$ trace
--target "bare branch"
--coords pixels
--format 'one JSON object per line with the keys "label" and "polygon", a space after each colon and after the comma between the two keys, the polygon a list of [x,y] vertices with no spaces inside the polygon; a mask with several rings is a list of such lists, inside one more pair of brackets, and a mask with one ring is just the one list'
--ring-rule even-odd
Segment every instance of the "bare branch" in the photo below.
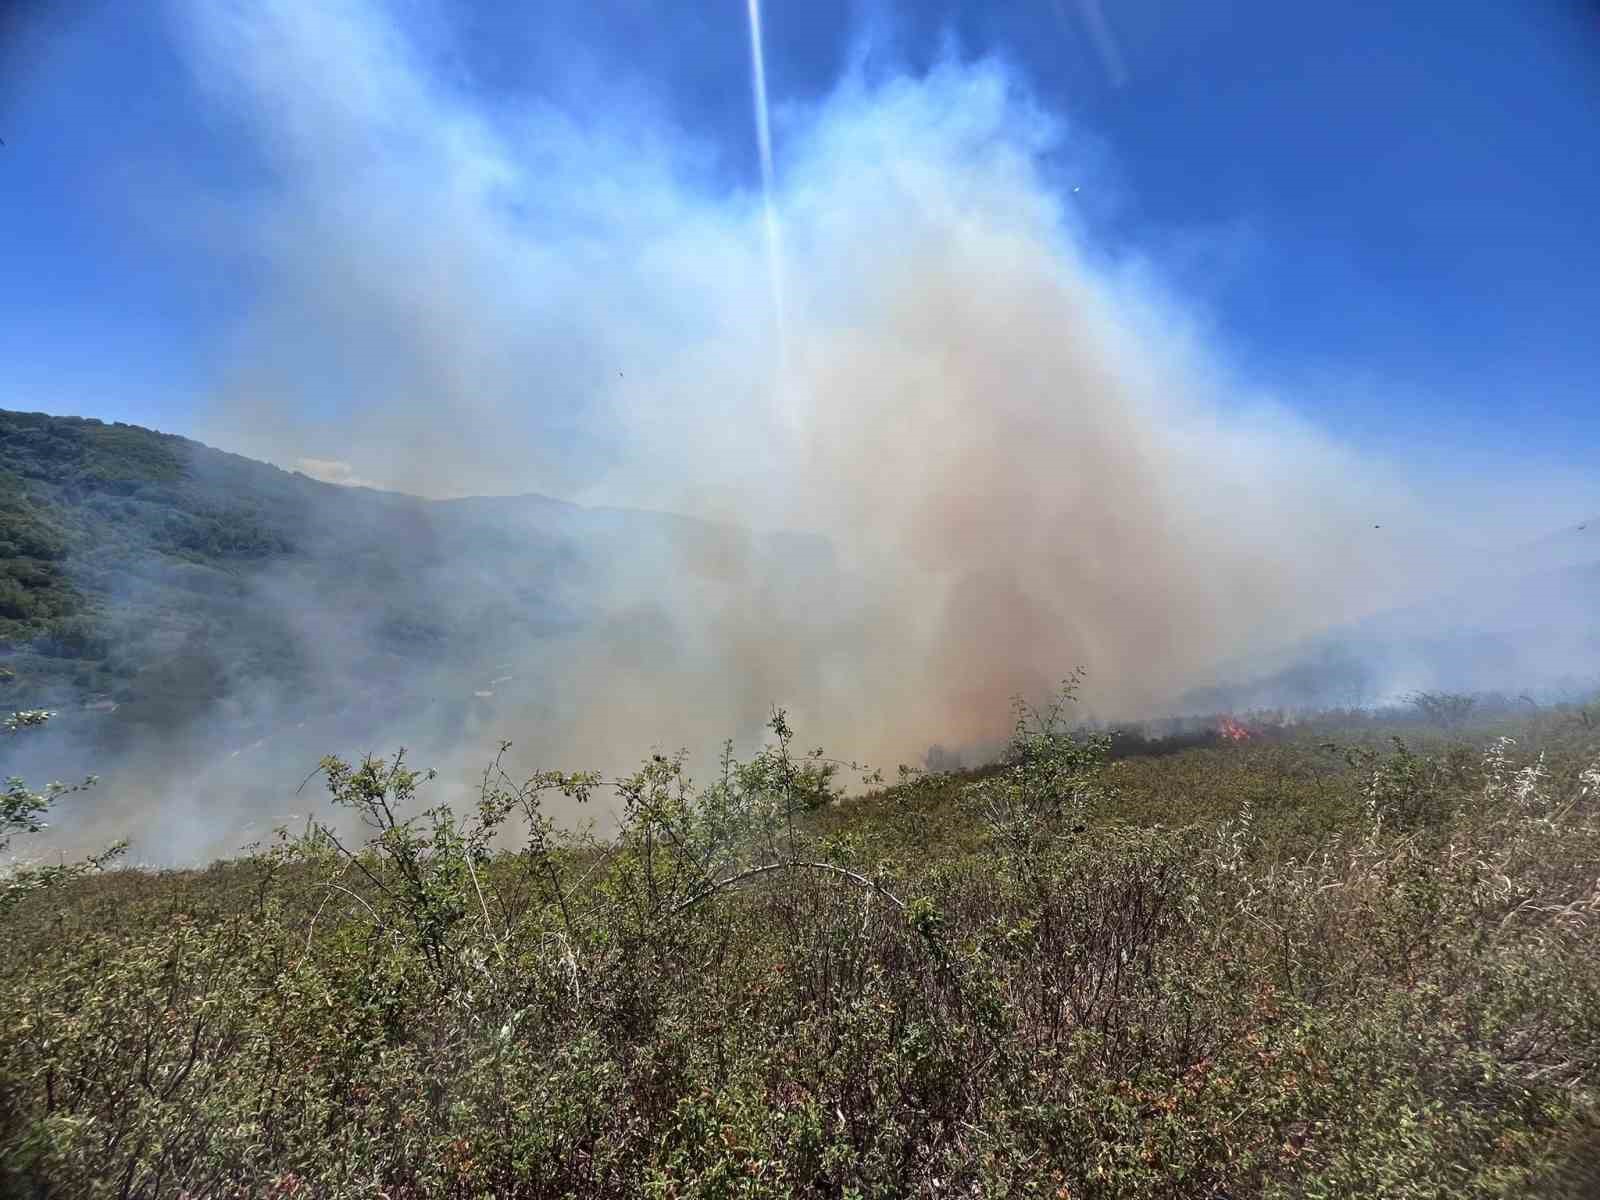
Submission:
{"label": "bare branch", "polygon": [[775,871],[805,869],[821,871],[838,875],[886,898],[900,911],[906,910],[904,902],[877,882],[867,877],[833,864],[814,861],[786,860],[747,869],[714,882],[669,910],[674,915],[683,912],[716,893],[753,877]]}

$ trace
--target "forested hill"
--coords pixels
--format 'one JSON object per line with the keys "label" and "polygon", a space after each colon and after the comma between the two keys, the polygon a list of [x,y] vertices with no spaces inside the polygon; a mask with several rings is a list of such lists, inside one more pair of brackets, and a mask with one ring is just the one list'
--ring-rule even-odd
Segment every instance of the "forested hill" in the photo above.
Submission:
{"label": "forested hill", "polygon": [[329,486],[151,430],[88,419],[0,411],[0,629],[12,678],[8,686],[20,703],[61,704],[70,698],[123,699],[163,642],[183,643],[187,635],[205,629],[220,600],[233,591],[242,572],[295,550],[295,531],[308,508],[325,501]]}
{"label": "forested hill", "polygon": [[82,418],[0,411],[0,634],[10,649],[39,638],[48,639],[63,657],[87,658],[95,618],[120,576],[149,554],[189,566],[195,572],[220,576],[294,547],[293,531],[309,506],[325,501],[330,486],[179,438],[132,426]]}
{"label": "forested hill", "polygon": [[675,538],[713,528],[659,514],[583,508],[536,495],[449,502],[332,485],[177,437],[91,419],[0,411],[0,651],[8,706],[54,706],[141,738],[170,729],[196,715],[248,717],[263,695],[336,680],[342,705],[377,697],[391,706],[434,665],[446,663],[470,672],[514,646],[583,624],[619,561],[648,570],[652,553],[669,554]]}

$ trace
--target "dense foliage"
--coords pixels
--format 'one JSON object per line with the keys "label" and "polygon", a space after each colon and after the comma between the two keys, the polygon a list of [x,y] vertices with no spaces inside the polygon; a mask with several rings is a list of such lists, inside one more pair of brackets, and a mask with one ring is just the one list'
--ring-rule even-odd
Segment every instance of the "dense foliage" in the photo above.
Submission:
{"label": "dense foliage", "polygon": [[[224,617],[247,572],[296,548],[292,534],[325,485],[138,427],[29,413],[0,412],[0,644],[9,654],[10,689],[36,703],[63,704],[106,697],[170,699],[165,674],[193,672],[197,646],[215,632],[232,632]],[[284,659],[268,625],[257,666]]]}
{"label": "dense foliage", "polygon": [[[60,624],[60,618],[83,612],[91,597],[62,574],[60,566],[70,553],[87,553],[105,567],[121,566],[136,551],[149,550],[213,568],[234,559],[253,559],[290,549],[280,514],[263,513],[260,498],[219,478],[208,481],[190,468],[195,444],[139,428],[87,419],[5,412],[0,413],[0,559],[6,563],[7,585],[0,600],[1,633],[10,640],[47,634],[57,640],[62,657],[103,659],[105,646],[86,642],[80,625]],[[242,459],[235,471],[249,470]]]}
{"label": "dense foliage", "polygon": [[[109,871],[31,896],[4,918],[0,972],[0,1171],[15,1196],[760,1197],[1583,1197],[1600,1190],[1600,741],[1591,709],[1542,710],[1498,727],[1465,713],[1446,730],[1349,714],[1224,744],[1111,761],[1107,738],[1070,735],[1063,710],[1022,711],[1005,760],[977,772],[915,775],[852,800],[839,794],[850,767],[799,751],[780,712],[766,751],[695,783],[679,758],[655,755],[624,781],[553,772],[516,782],[492,766],[472,812],[425,806],[428,777],[403,759],[324,762],[324,781],[344,820],[315,825],[206,871]],[[614,797],[621,823],[603,834],[552,819],[552,800],[590,808]]]}

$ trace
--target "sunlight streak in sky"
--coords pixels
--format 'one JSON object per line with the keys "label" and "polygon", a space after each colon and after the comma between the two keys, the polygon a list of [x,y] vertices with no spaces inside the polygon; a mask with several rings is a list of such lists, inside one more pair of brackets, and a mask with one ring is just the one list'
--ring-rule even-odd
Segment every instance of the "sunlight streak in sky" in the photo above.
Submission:
{"label": "sunlight streak in sky", "polygon": [[[773,309],[778,344],[779,396],[787,374],[787,334],[784,300],[782,242],[774,195],[775,190],[765,69],[760,0],[747,0],[752,68],[753,99],[762,174],[766,244]],[[786,405],[778,415],[788,424],[791,418]]]}

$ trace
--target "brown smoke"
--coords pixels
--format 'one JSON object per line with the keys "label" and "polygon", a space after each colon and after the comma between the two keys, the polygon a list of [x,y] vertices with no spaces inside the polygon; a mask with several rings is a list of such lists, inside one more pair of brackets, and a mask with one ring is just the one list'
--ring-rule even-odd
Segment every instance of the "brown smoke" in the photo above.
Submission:
{"label": "brown smoke", "polygon": [[[791,112],[778,130],[786,328],[775,330],[757,199],[705,180],[703,147],[630,111],[487,113],[437,82],[376,8],[264,5],[246,14],[207,4],[193,10],[193,60],[200,78],[240,113],[240,138],[258,148],[274,184],[223,233],[262,264],[260,300],[224,356],[211,435],[226,445],[286,463],[309,457],[425,495],[546,491],[715,519],[718,527],[686,527],[667,552],[607,561],[604,621],[538,661],[565,705],[534,747],[571,764],[617,761],[648,741],[705,748],[788,703],[808,740],[890,762],[917,757],[930,742],[980,742],[1004,730],[1011,694],[1038,695],[1077,665],[1089,669],[1088,701],[1103,716],[1152,709],[1222,659],[1363,614],[1402,596],[1423,574],[1428,523],[1397,481],[1240,388],[1150,265],[1105,249],[1063,200],[1056,175],[1077,165],[1069,130],[1034,107],[1000,66],[948,64],[922,76],[845,80],[823,105]],[[736,528],[820,533],[834,555],[828,570],[756,550],[755,534]],[[1369,537],[1374,509],[1412,541]]]}

